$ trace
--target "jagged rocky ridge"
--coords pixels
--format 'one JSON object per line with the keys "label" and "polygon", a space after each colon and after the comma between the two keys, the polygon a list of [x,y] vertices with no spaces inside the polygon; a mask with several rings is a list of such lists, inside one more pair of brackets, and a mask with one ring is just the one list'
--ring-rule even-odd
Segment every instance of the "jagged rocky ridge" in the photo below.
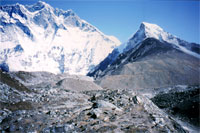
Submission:
{"label": "jagged rocky ridge", "polygon": [[97,73],[97,77],[96,82],[97,83],[104,88],[116,89],[125,88],[133,89],[152,88],[157,88],[178,85],[199,85],[200,74],[199,70],[200,66],[199,59],[183,52],[172,47],[172,44],[167,43],[163,43],[156,39],[152,38],[149,38],[141,43],[140,48],[136,49],[132,49],[120,55],[116,61],[114,62],[107,68],[101,73]]}
{"label": "jagged rocky ridge", "polygon": [[[121,56],[126,56],[131,50],[133,54],[137,49],[139,49],[143,48],[141,45],[144,43],[142,42],[149,38],[153,38],[160,41],[163,44],[168,44],[175,49],[176,49],[185,53],[193,56],[197,58],[200,58],[200,45],[195,43],[190,43],[180,39],[177,37],[163,30],[162,28],[155,24],[151,24],[146,22],[142,22],[140,26],[138,31],[126,42],[122,44],[113,50],[100,64],[96,66],[94,70],[89,72],[87,75],[90,76],[97,77],[101,77],[102,74],[100,74],[101,72],[106,71],[108,70],[105,70],[117,62],[121,59]],[[144,52],[140,54],[144,54],[145,51],[142,51]]]}
{"label": "jagged rocky ridge", "polygon": [[[29,73],[25,72],[7,73],[0,72],[1,76],[0,81],[0,111],[1,115],[0,120],[0,131],[13,132],[188,132],[170,116],[157,107],[147,96],[133,90],[123,89],[113,90],[103,89],[94,84],[90,78],[65,75],[55,75],[50,73],[42,72]],[[76,85],[83,88],[79,90],[74,90],[74,85],[72,88],[73,80],[76,84],[77,80],[84,80],[83,85],[86,81],[93,85],[92,90],[90,87],[77,84]],[[67,80],[70,78],[72,82],[65,82],[63,86],[60,85],[60,81]]]}
{"label": "jagged rocky ridge", "polygon": [[90,71],[106,57],[114,48],[120,44],[120,41],[114,37],[105,35],[95,27],[80,18],[71,10],[64,11],[60,9],[55,9],[46,3],[41,1],[40,1],[33,5],[23,5],[19,4],[11,5],[6,5],[0,6],[0,66],[3,70],[8,71],[46,71],[54,73],[61,73],[80,74],[84,75]]}
{"label": "jagged rocky ridge", "polygon": [[95,70],[88,73],[88,76],[93,76],[98,84],[104,88],[116,89],[125,88],[133,89],[150,88],[155,88],[171,86],[178,85],[199,85],[200,73],[199,69],[200,67],[200,57],[199,53],[200,49],[200,45],[186,42],[164,31],[163,29],[156,25],[147,23],[142,23],[139,30],[133,36],[126,44],[122,44],[117,48],[95,68]]}

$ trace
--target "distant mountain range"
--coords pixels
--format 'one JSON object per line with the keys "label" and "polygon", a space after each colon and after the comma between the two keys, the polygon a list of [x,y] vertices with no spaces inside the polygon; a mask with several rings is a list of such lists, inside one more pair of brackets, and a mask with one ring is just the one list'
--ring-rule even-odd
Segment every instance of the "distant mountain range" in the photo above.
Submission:
{"label": "distant mountain range", "polygon": [[[116,38],[112,36],[107,36],[105,35],[92,25],[81,19],[71,10],[65,11],[59,9],[55,9],[44,2],[40,1],[33,5],[27,6],[18,4],[12,5],[0,6],[0,34],[1,38],[0,61],[0,66],[2,70],[9,71],[46,71],[54,73],[61,73],[78,74],[92,76],[98,78],[113,72],[117,69],[130,63],[133,63],[145,57],[149,57],[149,50],[153,55],[157,54],[162,55],[168,51],[178,51],[188,58],[192,58],[189,62],[193,61],[198,62],[200,57],[200,45],[195,43],[189,43],[172,35],[164,30],[156,24],[151,24],[146,22],[142,22],[137,32],[126,42],[120,45],[120,41]],[[158,47],[163,49],[154,53]],[[175,60],[178,56],[173,56]],[[181,57],[179,61],[183,60]]]}
{"label": "distant mountain range", "polygon": [[90,71],[104,59],[116,46],[120,45],[120,41],[116,38],[112,36],[107,36],[105,35],[95,27],[83,20],[78,17],[72,10],[64,11],[59,9],[55,9],[46,3],[41,1],[40,1],[33,5],[25,6],[20,4],[0,6],[0,66],[7,71],[20,71],[47,71],[55,73],[62,73],[79,74],[84,75]]}

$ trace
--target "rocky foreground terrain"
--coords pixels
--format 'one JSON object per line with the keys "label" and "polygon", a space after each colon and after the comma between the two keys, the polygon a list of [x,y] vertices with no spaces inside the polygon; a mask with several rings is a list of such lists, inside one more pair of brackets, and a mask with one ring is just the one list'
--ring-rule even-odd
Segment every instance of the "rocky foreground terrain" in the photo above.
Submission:
{"label": "rocky foreground terrain", "polygon": [[[0,72],[0,132],[71,132],[153,132],[194,132],[199,130],[199,97],[199,86],[194,86],[190,87],[184,86],[178,86],[170,88],[151,89],[151,92],[144,89],[138,90],[118,89],[114,90],[104,89],[95,84],[91,78],[80,76],[71,76],[64,74],[56,75],[45,72],[36,72],[32,73],[24,72],[14,72],[10,73]],[[188,106],[181,106],[184,104]]]}

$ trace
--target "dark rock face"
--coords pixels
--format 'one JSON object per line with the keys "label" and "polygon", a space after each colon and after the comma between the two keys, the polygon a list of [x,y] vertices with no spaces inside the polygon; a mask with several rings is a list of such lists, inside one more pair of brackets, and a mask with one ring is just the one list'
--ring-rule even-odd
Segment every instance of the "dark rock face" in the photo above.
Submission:
{"label": "dark rock face", "polygon": [[157,40],[152,38],[148,38],[142,42],[139,46],[134,48],[118,56],[115,62],[113,62],[111,66],[107,68],[102,72],[98,74],[96,82],[97,83],[104,88],[117,89],[127,88],[131,89],[154,88],[167,87],[181,84],[182,85],[199,85],[200,73],[199,69],[200,67],[199,59],[190,55],[184,53],[176,49],[170,44],[161,42]]}
{"label": "dark rock face", "polygon": [[0,82],[3,84],[9,85],[12,89],[13,88],[18,91],[30,92],[31,91],[17,80],[16,79],[12,77],[8,74],[4,72],[3,73],[0,69]]}
{"label": "dark rock face", "polygon": [[191,50],[192,51],[198,54],[200,54],[200,45],[195,43],[192,43]]}
{"label": "dark rock face", "polygon": [[9,72],[9,67],[4,61],[1,65],[0,63],[0,70],[4,71],[5,72]]}
{"label": "dark rock face", "polygon": [[189,50],[198,54],[200,54],[200,45],[195,43],[189,43],[184,41],[180,39],[178,40],[179,42],[179,44]]}
{"label": "dark rock face", "polygon": [[[58,75],[42,72],[33,73],[21,72],[16,73],[3,73],[0,83],[0,132],[7,132],[187,132],[178,123],[160,109],[148,98],[132,90],[123,89],[113,90],[102,90],[100,87],[92,90],[83,84],[93,82],[84,77],[75,77],[67,75]],[[80,85],[79,89],[83,88],[82,92],[65,87],[78,87],[73,85],[79,79],[88,81],[76,85]],[[25,86],[27,90],[17,88],[20,86]],[[7,81],[9,78],[10,82]]]}
{"label": "dark rock face", "polygon": [[115,61],[119,54],[118,50],[116,49],[115,48],[112,52],[112,53],[109,54],[99,65],[94,68],[94,70],[88,73],[87,76],[91,76],[96,78],[96,75],[97,77],[99,73],[103,71],[110,65]]}

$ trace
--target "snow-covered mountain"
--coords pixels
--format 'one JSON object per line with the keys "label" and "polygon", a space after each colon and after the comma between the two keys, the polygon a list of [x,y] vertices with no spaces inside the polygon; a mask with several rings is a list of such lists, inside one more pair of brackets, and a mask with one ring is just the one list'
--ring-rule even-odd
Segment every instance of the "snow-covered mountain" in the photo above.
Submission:
{"label": "snow-covered mountain", "polygon": [[155,24],[151,24],[146,22],[142,22],[137,32],[126,42],[117,47],[97,66],[96,67],[94,70],[87,74],[90,76],[93,76],[103,71],[107,68],[118,59],[129,51],[130,51],[133,53],[138,49],[139,49],[143,41],[147,39],[148,38],[153,38],[163,43],[167,43],[171,45],[172,47],[181,51],[185,53],[193,56],[197,58],[200,58],[200,45],[195,43],[190,43],[180,39],[177,37],[163,30],[162,28]]}
{"label": "snow-covered mountain", "polygon": [[142,22],[139,29],[133,36],[133,37],[128,40],[129,41],[123,44],[118,47],[117,48],[119,52],[120,53],[125,52],[135,47],[143,41],[147,38],[154,38],[162,42],[166,42],[174,45],[174,48],[178,49],[186,53],[194,56],[198,58],[200,58],[200,51],[198,51],[199,49],[195,49],[196,46],[198,48],[198,45],[193,43],[189,43],[183,40],[182,40],[175,36],[163,30],[162,28],[155,24],[151,24],[146,22]]}
{"label": "snow-covered mountain", "polygon": [[0,6],[0,67],[4,69],[8,69],[8,67],[10,71],[47,71],[55,73],[64,73],[62,72],[73,74],[85,74],[90,71],[106,57],[114,48],[120,44],[120,41],[116,38],[112,36],[106,36],[95,27],[85,21],[81,19],[71,10],[64,11],[59,9],[55,9],[49,5],[40,1],[33,5],[23,5],[19,4],[13,5]]}

